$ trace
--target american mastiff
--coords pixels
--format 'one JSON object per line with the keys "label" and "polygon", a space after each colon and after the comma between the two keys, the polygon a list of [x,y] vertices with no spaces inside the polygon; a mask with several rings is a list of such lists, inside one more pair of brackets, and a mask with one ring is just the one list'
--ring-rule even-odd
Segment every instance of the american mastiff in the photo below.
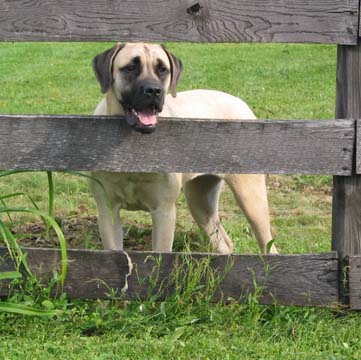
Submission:
{"label": "american mastiff", "polygon": [[[272,239],[266,187],[264,175],[180,173],[132,173],[95,172],[91,174],[103,184],[104,189],[95,181],[91,181],[91,189],[97,204],[100,235],[105,249],[123,250],[123,233],[119,215],[120,209],[149,211],[152,217],[152,246],[154,251],[171,252],[173,243],[176,218],[176,202],[182,188],[190,211],[195,221],[208,234],[213,251],[221,253],[230,253],[233,249],[233,244],[221,223],[218,212],[219,197],[224,181],[228,184],[238,204],[246,216],[258,241],[262,253],[266,252],[268,242]],[[222,92],[207,90],[192,90],[175,93],[183,69],[182,62],[162,45],[139,43],[118,44],[110,49],[96,56],[93,61],[93,68],[104,97],[95,109],[95,115],[124,115],[128,123],[137,131],[146,132],[154,131],[159,117],[241,119],[255,119],[255,116],[247,104],[240,99]],[[277,253],[276,247],[272,244],[270,252]],[[107,204],[108,198],[111,203],[111,212]]]}

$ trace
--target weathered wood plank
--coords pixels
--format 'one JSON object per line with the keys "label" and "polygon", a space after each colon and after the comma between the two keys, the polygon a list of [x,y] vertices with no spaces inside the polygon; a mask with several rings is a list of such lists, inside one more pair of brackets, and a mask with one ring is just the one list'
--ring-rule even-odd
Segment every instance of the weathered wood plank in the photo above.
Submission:
{"label": "weathered wood plank", "polygon": [[350,308],[354,310],[361,310],[361,256],[350,256],[348,260],[348,266],[349,288],[349,292]]}
{"label": "weathered wood plank", "polygon": [[353,44],[357,43],[358,29],[358,0],[321,0],[317,1],[245,0],[190,0],[180,1],[164,0],[160,1],[132,0],[100,0],[96,1],[76,0],[41,0],[0,0],[0,39],[7,41],[107,41],[115,40],[130,41],[146,40],[151,41],[232,42],[299,42]]}
{"label": "weathered wood plank", "polygon": [[154,133],[150,134],[142,134],[132,130],[122,118],[82,116],[46,116],[0,115],[0,169],[63,170],[85,170],[133,172],[190,172],[213,173],[286,173],[329,174],[350,175],[354,142],[354,121],[242,121],[161,119]]}
{"label": "weathered wood plank", "polygon": [[349,177],[341,176],[334,177],[333,184],[333,195],[332,246],[332,250],[339,252],[340,256],[344,256],[352,254],[359,254],[361,251],[361,201],[360,197],[361,189],[361,175],[354,175]]}
{"label": "weathered wood plank", "polygon": [[[69,297],[80,298],[103,298],[109,294],[110,288],[115,288],[121,293],[122,289],[126,290],[126,277],[129,272],[129,265],[127,255],[122,252],[102,251],[69,250],[68,257],[68,269],[67,280],[63,290]],[[27,255],[27,260],[32,270],[44,284],[51,279],[54,271],[60,272],[61,266],[61,258],[60,251],[56,249],[44,248],[30,248],[24,249]],[[6,248],[0,248],[0,271],[10,271],[12,264],[12,260],[10,259]],[[0,286],[0,296],[6,295],[8,291],[6,287],[7,282],[4,282],[5,286]]]}
{"label": "weathered wood plank", "polygon": [[[317,306],[331,306],[337,303],[338,297],[338,262],[336,253],[331,253],[312,255],[280,255],[274,256],[244,255],[188,254],[172,253],[128,252],[128,257],[122,252],[79,250],[69,250],[69,271],[64,290],[69,298],[108,298],[112,288],[119,296],[127,278],[128,287],[124,293],[125,299],[144,299],[150,296],[158,295],[162,299],[173,292],[176,285],[187,286],[187,273],[193,280],[198,269],[210,269],[200,282],[208,285],[211,279],[221,279],[219,287],[214,296],[214,301],[233,299],[242,302],[246,300],[248,295],[255,292],[255,283],[260,294],[259,303],[268,304]],[[51,273],[54,267],[59,267],[59,250],[51,249],[26,249],[31,268],[42,278]],[[0,271],[9,270],[9,261],[6,257],[6,249],[2,248],[0,254],[3,261],[0,265]],[[7,289],[4,285],[0,290],[0,295],[6,295]],[[127,277],[129,271],[129,258],[132,263],[132,274]]]}
{"label": "weathered wood plank", "polygon": [[[361,174],[361,120],[357,120],[356,123],[356,172],[357,174]],[[360,97],[361,95],[361,88],[360,90]]]}
{"label": "weathered wood plank", "polygon": [[[263,304],[271,304],[276,303],[282,305],[328,306],[337,303],[338,281],[338,265],[335,253],[313,255],[281,255],[275,256],[241,255],[234,254],[230,256],[218,255],[192,254],[192,263],[209,263],[211,269],[217,269],[217,273],[223,280],[215,296],[216,300],[231,298],[241,301],[246,301],[247,295],[255,293],[254,284],[257,284],[257,291],[261,290],[259,302]],[[140,279],[146,279],[153,268],[153,279],[157,273],[156,266],[156,253],[149,257],[150,254],[131,252],[129,254]],[[162,283],[164,279],[176,273],[175,266],[179,268],[190,260],[190,255],[174,254],[167,254],[166,256],[162,255],[158,284]],[[134,281],[134,277],[129,277],[129,287],[127,295],[132,298],[140,294],[142,298],[149,292],[149,288]],[[158,287],[152,291],[157,293]],[[182,257],[187,256],[186,261]],[[204,283],[208,282],[205,278]]]}
{"label": "weathered wood plank", "polygon": [[[340,258],[347,255],[356,254],[361,254],[361,176],[356,174],[356,166],[353,162],[352,177],[334,176],[332,238],[332,250],[338,251]],[[342,119],[347,118],[361,118],[361,48],[360,44],[356,46],[338,46],[338,53],[336,104],[336,118]],[[352,157],[356,158],[356,150]]]}

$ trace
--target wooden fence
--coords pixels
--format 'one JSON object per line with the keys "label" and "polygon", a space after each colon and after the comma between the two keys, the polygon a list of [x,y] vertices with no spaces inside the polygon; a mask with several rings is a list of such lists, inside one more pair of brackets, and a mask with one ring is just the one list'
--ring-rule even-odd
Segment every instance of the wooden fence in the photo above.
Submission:
{"label": "wooden fence", "polygon": [[[0,169],[64,170],[152,171],[305,174],[334,174],[332,241],[332,252],[324,254],[276,256],[192,254],[193,263],[208,258],[211,268],[223,277],[216,299],[231,297],[241,301],[258,284],[262,290],[261,302],[298,305],[331,306],[341,302],[353,309],[361,309],[361,175],[361,101],[361,61],[359,0],[325,0],[314,2],[303,0],[226,0],[173,1],[117,0],[86,1],[82,0],[0,0],[0,41],[139,41],[244,42],[288,42],[337,44],[336,120],[274,121],[235,121],[184,119],[163,119],[153,134],[146,136],[134,132],[118,118],[86,116],[0,115]],[[123,292],[126,298],[144,297],[159,289],[166,279],[170,278],[175,268],[190,263],[184,254],[160,254],[140,252],[122,252],[69,250],[69,272],[64,291],[71,297],[90,298],[106,298],[110,288]],[[31,269],[43,279],[60,263],[60,251],[48,249],[27,249]],[[0,249],[0,272],[14,268],[5,249]],[[156,285],[149,281],[156,267],[159,275]],[[0,295],[7,295],[5,283],[0,290]],[[170,283],[164,295],[173,287]]]}

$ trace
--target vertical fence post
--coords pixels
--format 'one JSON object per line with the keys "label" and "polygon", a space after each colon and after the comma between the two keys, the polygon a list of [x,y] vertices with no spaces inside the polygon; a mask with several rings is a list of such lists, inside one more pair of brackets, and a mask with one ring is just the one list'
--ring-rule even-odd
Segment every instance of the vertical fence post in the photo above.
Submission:
{"label": "vertical fence post", "polygon": [[[349,177],[338,176],[334,176],[333,206],[333,214],[332,249],[338,251],[341,256],[361,253],[361,176],[355,174],[355,157],[354,155],[353,175]],[[356,119],[361,118],[361,48],[360,44],[356,46],[338,46],[337,63],[336,113],[336,118],[343,118]]]}
{"label": "vertical fence post", "polygon": [[[332,250],[337,251],[341,260],[342,260],[348,255],[361,253],[361,176],[355,174],[355,164],[356,154],[354,149],[352,176],[347,177],[339,176],[335,176],[333,180],[332,239]],[[361,118],[361,46],[359,44],[355,46],[338,46],[337,57],[336,111],[336,118],[340,118],[356,119]],[[347,297],[348,290],[340,286],[340,297],[342,302],[348,302]],[[345,276],[342,272],[340,281]]]}

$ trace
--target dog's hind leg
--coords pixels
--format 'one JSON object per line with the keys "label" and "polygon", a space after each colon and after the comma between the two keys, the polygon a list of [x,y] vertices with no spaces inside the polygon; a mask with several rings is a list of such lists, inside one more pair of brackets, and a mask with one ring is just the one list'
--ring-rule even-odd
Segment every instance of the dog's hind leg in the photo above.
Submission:
{"label": "dog's hind leg", "polygon": [[[263,254],[267,252],[267,243],[272,240],[267,194],[265,179],[264,175],[253,174],[249,175],[243,174],[227,174],[224,179],[230,187],[235,197],[238,204],[243,211],[252,228]],[[279,253],[273,244],[270,249],[270,253]]]}
{"label": "dog's hind leg", "polygon": [[188,206],[193,217],[196,222],[205,232],[209,236],[212,249],[220,253],[231,253],[233,249],[233,244],[222,225],[219,218],[218,209],[219,196],[221,191],[223,180],[217,176],[211,175],[203,175],[185,183],[184,188],[184,192]]}

